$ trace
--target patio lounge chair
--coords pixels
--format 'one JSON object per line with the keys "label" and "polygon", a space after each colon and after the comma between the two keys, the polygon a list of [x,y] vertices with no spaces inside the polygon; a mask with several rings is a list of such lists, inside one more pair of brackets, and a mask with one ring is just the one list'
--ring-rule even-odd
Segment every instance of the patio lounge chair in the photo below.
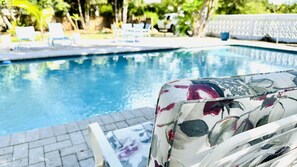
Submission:
{"label": "patio lounge chair", "polygon": [[150,36],[151,24],[147,24],[149,23],[145,24],[145,26],[143,30],[144,36],[145,37],[149,37]]}
{"label": "patio lounge chair", "polygon": [[[279,164],[280,160],[296,155],[297,144],[291,141],[296,141],[295,130],[295,126],[297,123],[297,80],[297,72],[293,71],[278,72],[240,76],[225,78],[210,78],[191,80],[186,79],[168,83],[163,86],[160,92],[155,114],[154,127],[151,146],[149,154],[145,155],[145,151],[137,151],[141,146],[141,143],[135,148],[133,142],[126,143],[132,143],[130,148],[126,149],[128,144],[117,144],[117,147],[110,147],[108,143],[114,144],[116,140],[108,137],[115,132],[109,132],[105,137],[98,124],[93,124],[89,125],[89,132],[91,143],[95,158],[96,165],[102,165],[105,159],[111,167],[116,166],[124,166],[128,164],[135,166],[142,164],[144,160],[148,157],[148,166],[171,166],[175,167],[188,166],[219,166],[222,164],[232,164],[231,166],[241,165],[247,163],[265,166],[269,166],[269,164]],[[117,133],[126,134],[126,140],[132,135],[125,129],[119,129]],[[131,161],[129,159],[137,154],[142,154],[136,156],[145,158]],[[259,158],[257,156],[265,150],[265,154]],[[126,150],[124,158],[120,152]],[[281,146],[276,144],[281,142]],[[132,141],[138,141],[134,138]]]}
{"label": "patio lounge chair", "polygon": [[35,31],[33,26],[21,27],[17,26],[15,30],[16,30],[16,36],[18,40],[18,45],[14,48],[17,49],[28,48],[30,47],[30,43],[26,42],[23,43],[23,41],[35,41],[35,35],[36,37]]}
{"label": "patio lounge chair", "polygon": [[54,45],[58,44],[59,43],[56,43],[60,41],[62,45],[72,45],[72,40],[64,34],[64,31],[61,23],[50,23],[48,24],[49,32],[49,37],[48,41],[49,45],[55,46]]}

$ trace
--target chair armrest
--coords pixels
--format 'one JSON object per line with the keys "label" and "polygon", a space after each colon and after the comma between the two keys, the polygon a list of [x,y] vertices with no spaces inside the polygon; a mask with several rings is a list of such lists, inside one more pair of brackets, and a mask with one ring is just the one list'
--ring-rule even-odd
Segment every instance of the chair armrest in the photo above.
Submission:
{"label": "chair armrest", "polygon": [[104,159],[108,162],[111,167],[115,166],[117,167],[121,167],[122,165],[115,152],[110,145],[104,133],[100,127],[97,123],[93,123],[91,124],[90,124],[88,129],[89,133],[89,138],[92,149],[94,155],[95,161],[95,166],[103,167],[104,165]]}
{"label": "chair armrest", "polygon": [[248,142],[258,138],[275,132],[279,130],[291,127],[296,125],[297,121],[297,114],[295,115],[281,119],[281,120],[267,124],[262,126],[239,134],[234,136],[220,144],[211,151],[202,161],[200,165],[203,166],[213,166],[215,162],[216,162],[222,158],[229,152],[233,149],[240,145],[244,144]]}

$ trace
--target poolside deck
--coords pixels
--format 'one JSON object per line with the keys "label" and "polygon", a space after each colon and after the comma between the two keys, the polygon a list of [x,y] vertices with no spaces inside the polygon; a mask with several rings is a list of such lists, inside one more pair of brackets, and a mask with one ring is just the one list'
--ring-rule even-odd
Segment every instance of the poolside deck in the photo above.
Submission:
{"label": "poolside deck", "polygon": [[[83,167],[94,166],[94,159],[88,143],[87,129],[87,125],[93,122],[97,122],[107,131],[134,125],[141,122],[148,121],[153,119],[153,108],[142,108],[135,110],[109,114],[93,117],[89,119],[76,122],[22,132],[6,136],[0,136],[0,167],[9,166],[29,166],[33,167],[56,166],[79,166]],[[82,56],[90,54],[114,54],[131,52],[160,50],[164,49],[168,49],[200,47],[208,47],[230,45],[246,45],[259,47],[274,48],[290,51],[297,51],[296,45],[278,44],[255,41],[232,40],[226,41],[222,41],[217,38],[174,38],[147,38],[143,39],[139,42],[134,43],[120,42],[115,42],[111,40],[97,40],[81,41],[80,44],[73,46],[66,46],[48,47],[46,43],[39,43],[28,49],[17,50],[11,51],[7,48],[0,47],[0,61],[7,60],[19,60],[41,58],[73,56]]]}
{"label": "poolside deck", "polygon": [[94,158],[89,144],[87,127],[89,123],[98,122],[105,132],[134,125],[148,121],[152,121],[154,116],[154,108],[142,108],[134,110],[120,112],[97,116],[80,121],[44,128],[31,130],[6,136],[0,136],[0,167],[9,167],[13,166],[18,167],[26,166],[35,167],[54,167],[58,166],[69,167],[94,167]]}
{"label": "poolside deck", "polygon": [[135,52],[154,51],[183,48],[211,47],[229,45],[245,45],[259,47],[263,47],[275,49],[275,48],[283,50],[292,51],[297,51],[297,45],[279,44],[257,41],[233,40],[223,41],[217,38],[199,38],[171,37],[169,38],[145,38],[141,39],[137,42],[116,42],[113,40],[81,40],[78,44],[71,46],[48,46],[46,42],[36,42],[30,43],[31,47],[17,50],[10,51],[9,48],[5,48],[0,46],[0,61],[7,60],[18,60],[42,58],[65,57],[71,57],[76,56],[80,57],[85,56],[96,54],[106,55],[110,54],[131,53]]}

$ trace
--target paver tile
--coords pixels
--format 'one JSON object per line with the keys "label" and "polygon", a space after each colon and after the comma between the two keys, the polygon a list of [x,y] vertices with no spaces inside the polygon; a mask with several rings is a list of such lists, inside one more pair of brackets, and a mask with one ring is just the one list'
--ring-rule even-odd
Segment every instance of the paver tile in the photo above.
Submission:
{"label": "paver tile", "polygon": [[73,145],[77,145],[78,144],[86,142],[85,141],[85,140],[81,132],[82,131],[78,131],[76,132],[70,133],[69,135]]}
{"label": "paver tile", "polygon": [[56,137],[57,139],[57,141],[62,141],[70,139],[70,138],[69,134],[62,134],[64,135],[60,135]]}
{"label": "paver tile", "polygon": [[121,129],[129,126],[128,125],[125,121],[119,121],[121,122],[117,122],[115,123],[118,129]]}
{"label": "paver tile", "polygon": [[83,130],[82,132],[84,136],[88,136],[88,130]]}
{"label": "paver tile", "polygon": [[116,113],[112,113],[110,114],[113,119],[117,122],[125,120],[125,117],[120,113],[122,112],[114,112]]}
{"label": "paver tile", "polygon": [[47,145],[44,146],[44,152],[49,152],[60,149],[65,148],[71,146],[72,146],[71,142],[70,140],[66,140],[64,141],[58,142]]}
{"label": "paver tile", "polygon": [[104,124],[101,120],[99,116],[93,116],[95,117],[91,117],[89,120],[90,124],[91,123],[97,122],[99,125],[103,125]]}
{"label": "paver tile", "polygon": [[111,124],[106,124],[104,127],[104,131],[111,131],[117,129],[117,126],[113,123]]}
{"label": "paver tile", "polygon": [[25,134],[26,132],[26,137],[25,141],[28,142],[35,141],[40,139],[40,136],[39,129],[34,129],[32,130],[26,131]]}
{"label": "paver tile", "polygon": [[12,161],[12,154],[7,154],[5,155],[1,155],[0,158],[0,164],[6,163],[7,162]]}
{"label": "paver tile", "polygon": [[136,117],[138,118],[134,118],[126,120],[126,121],[129,125],[130,126],[137,125],[135,124],[143,123],[147,121],[144,117]]}
{"label": "paver tile", "polygon": [[53,126],[53,129],[55,136],[59,136],[60,135],[68,133],[67,132],[66,127],[63,123],[62,125]]}
{"label": "paver tile", "polygon": [[46,128],[41,128],[40,131],[40,138],[42,139],[52,137],[54,136],[54,133],[52,127],[48,127]]}
{"label": "paver tile", "polygon": [[40,163],[30,165],[27,167],[45,167],[45,162],[40,162]]}
{"label": "paver tile", "polygon": [[114,123],[116,121],[114,120],[113,119],[110,115],[106,114],[105,115],[101,115],[99,116],[101,121],[105,124],[107,124]]}
{"label": "paver tile", "polygon": [[1,140],[0,144],[0,148],[9,146],[10,142],[10,135],[6,135],[8,136],[0,136],[0,142]]}
{"label": "paver tile", "polygon": [[16,133],[11,135],[11,138],[10,145],[14,145],[24,143],[25,141],[25,132],[19,132],[21,133]]}
{"label": "paver tile", "polygon": [[45,159],[46,167],[54,167],[61,166],[62,164],[60,156],[59,151],[55,151],[51,152],[45,154]]}
{"label": "paver tile", "polygon": [[10,147],[5,147],[0,149],[0,155],[3,155],[13,153],[13,146],[8,146]]}
{"label": "paver tile", "polygon": [[12,163],[12,167],[21,167],[28,166],[28,158],[24,158],[22,159],[14,160]]}
{"label": "paver tile", "polygon": [[72,123],[66,124],[66,128],[68,133],[69,133],[73,132],[78,131],[80,130],[76,122],[74,122]]}
{"label": "paver tile", "polygon": [[87,119],[85,120],[83,120],[78,122],[78,127],[79,125],[80,130],[84,130],[88,128],[89,122],[89,120]]}
{"label": "paver tile", "polygon": [[136,117],[129,111],[124,111],[120,113],[126,118],[124,119],[131,119]]}
{"label": "paver tile", "polygon": [[14,145],[13,148],[14,146],[13,155],[13,160],[21,159],[24,158],[28,157],[28,143],[23,143],[25,144]]}
{"label": "paver tile", "polygon": [[86,150],[88,148],[86,144],[87,143],[82,143],[84,144],[75,145],[70,147],[64,148],[60,150],[61,152],[61,156],[63,156],[79,152],[83,150]]}
{"label": "paver tile", "polygon": [[94,164],[94,159],[92,158],[88,158],[90,159],[83,160],[79,162],[81,167],[94,167],[95,163]]}
{"label": "paver tile", "polygon": [[76,154],[79,161],[93,157],[93,153],[91,149],[87,149],[89,150],[83,150],[77,153]]}
{"label": "paver tile", "polygon": [[2,163],[0,161],[0,167],[12,167],[12,161],[8,162]]}
{"label": "paver tile", "polygon": [[79,164],[77,159],[75,155],[76,154],[70,154],[72,155],[63,156],[62,159],[63,167],[79,167]]}
{"label": "paver tile", "polygon": [[29,148],[39,147],[45,145],[52,144],[50,143],[55,143],[56,142],[56,138],[54,137],[50,137],[52,138],[48,138],[39,140],[32,142],[29,143]]}
{"label": "paver tile", "polygon": [[33,148],[29,150],[29,164],[35,164],[41,162],[45,161],[44,160],[44,151],[43,147],[36,147],[38,148]]}

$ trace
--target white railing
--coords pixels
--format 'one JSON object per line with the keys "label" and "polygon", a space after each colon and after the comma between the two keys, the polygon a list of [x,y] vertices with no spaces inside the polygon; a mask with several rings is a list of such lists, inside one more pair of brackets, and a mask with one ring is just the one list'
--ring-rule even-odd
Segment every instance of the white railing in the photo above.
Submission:
{"label": "white railing", "polygon": [[253,15],[219,15],[215,16],[211,19],[207,25],[206,30],[206,35],[210,35],[219,36],[221,32],[230,32],[231,37],[239,39],[255,40],[259,40],[265,37],[270,37],[276,41],[276,42],[280,41],[285,42],[297,42],[297,14],[255,14]]}

